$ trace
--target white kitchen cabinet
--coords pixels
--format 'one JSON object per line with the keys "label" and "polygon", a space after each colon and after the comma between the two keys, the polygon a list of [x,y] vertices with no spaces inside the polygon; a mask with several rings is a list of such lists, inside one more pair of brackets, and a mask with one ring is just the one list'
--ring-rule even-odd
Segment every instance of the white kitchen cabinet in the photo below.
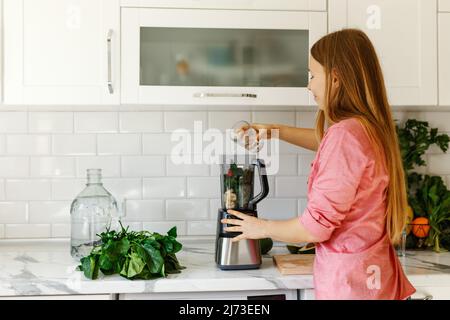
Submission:
{"label": "white kitchen cabinet", "polygon": [[150,300],[154,299],[167,300],[248,300],[254,299],[261,300],[265,299],[282,300],[298,300],[298,290],[256,290],[252,291],[228,291],[206,292],[196,292],[174,293],[131,293],[119,294],[119,300]]}
{"label": "white kitchen cabinet", "polygon": [[373,42],[381,61],[388,93],[389,100],[392,105],[421,105],[430,106],[437,105],[437,13],[437,0],[394,0],[390,1],[380,0],[329,0],[329,32],[335,31],[348,27],[354,27],[364,30]]}
{"label": "white kitchen cabinet", "polygon": [[299,300],[315,300],[315,294],[314,289],[303,289],[299,290]]}
{"label": "white kitchen cabinet", "polygon": [[182,105],[316,105],[307,88],[309,52],[311,45],[327,32],[327,14],[323,12],[254,10],[181,9],[141,8],[123,8],[121,19],[122,45],[121,49],[122,59],[121,67],[122,81],[121,103],[126,104]]}
{"label": "white kitchen cabinet", "polygon": [[98,294],[94,295],[49,295],[27,296],[10,296],[6,297],[4,296],[0,296],[0,300],[113,300],[114,296],[112,295],[106,294],[100,295],[102,294]]}
{"label": "white kitchen cabinet", "polygon": [[[0,61],[3,61],[3,19],[3,0],[0,0]],[[3,65],[4,64],[0,63],[0,103],[2,103],[3,99]]]}
{"label": "white kitchen cabinet", "polygon": [[[450,300],[450,287],[444,287],[422,286],[416,286],[416,292],[411,297],[412,300]],[[299,300],[315,300],[314,289],[303,289],[299,291]]]}
{"label": "white kitchen cabinet", "polygon": [[4,0],[4,104],[48,105],[53,104],[118,104],[120,100],[120,28],[120,0]]}
{"label": "white kitchen cabinet", "polygon": [[438,13],[439,37],[439,79],[439,105],[446,106],[450,106],[450,12],[446,13]]}
{"label": "white kitchen cabinet", "polygon": [[280,0],[276,1],[270,0],[235,0],[231,1],[203,0],[177,0],[173,1],[161,0],[121,0],[121,6],[126,7],[141,7],[164,8],[182,8],[205,9],[233,9],[256,10],[285,10],[316,11],[327,11],[327,5],[326,0]]}
{"label": "white kitchen cabinet", "polygon": [[425,286],[416,286],[416,293],[414,293],[411,297],[412,300],[450,300],[450,287]]}
{"label": "white kitchen cabinet", "polygon": [[438,5],[438,11],[441,12],[450,12],[450,0],[439,0]]}

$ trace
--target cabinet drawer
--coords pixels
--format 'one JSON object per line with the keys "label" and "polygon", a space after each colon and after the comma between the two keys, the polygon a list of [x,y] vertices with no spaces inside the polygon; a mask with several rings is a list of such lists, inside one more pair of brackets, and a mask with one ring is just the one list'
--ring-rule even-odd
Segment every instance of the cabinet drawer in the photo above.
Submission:
{"label": "cabinet drawer", "polygon": [[249,10],[282,10],[317,11],[327,11],[327,4],[326,0],[280,0],[276,1],[270,0],[250,0],[228,1],[206,0],[187,1],[185,0],[172,1],[162,0],[122,0],[121,5],[124,7],[141,7],[164,8],[177,8],[208,9],[226,9]]}

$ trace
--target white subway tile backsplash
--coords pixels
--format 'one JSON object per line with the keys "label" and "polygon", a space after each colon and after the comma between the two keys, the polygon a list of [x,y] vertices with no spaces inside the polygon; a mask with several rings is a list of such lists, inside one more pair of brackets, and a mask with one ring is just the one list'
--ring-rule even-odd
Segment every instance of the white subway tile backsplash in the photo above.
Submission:
{"label": "white subway tile backsplash", "polygon": [[75,133],[113,133],[118,132],[118,113],[114,112],[75,112],[74,117]]}
{"label": "white subway tile backsplash", "polygon": [[73,200],[86,186],[86,179],[53,179],[51,183],[52,195],[51,200]]}
{"label": "white subway tile backsplash", "polygon": [[51,151],[50,136],[46,135],[8,135],[6,138],[6,153],[9,155],[49,155]]}
{"label": "white subway tile backsplash", "polygon": [[118,202],[119,206],[124,199],[142,199],[142,178],[129,178],[131,179],[124,178],[118,179],[104,178],[103,183],[104,187],[113,195]]}
{"label": "white subway tile backsplash", "polygon": [[[0,112],[0,204],[0,238],[70,238],[70,205],[75,197],[86,187],[86,168],[102,168],[105,188],[112,193],[118,202],[119,210],[123,209],[124,199],[127,207],[127,216],[123,217],[123,224],[137,231],[144,229],[164,234],[176,224],[179,234],[191,236],[214,235],[216,231],[217,211],[221,206],[220,195],[220,166],[203,162],[196,164],[176,164],[171,156],[173,150],[179,153],[183,143],[195,137],[189,132],[171,142],[173,130],[184,128],[192,132],[195,120],[200,120],[203,130],[210,128],[224,131],[240,120],[259,123],[276,123],[308,128],[314,128],[316,111],[264,111],[137,111],[75,112],[71,111],[43,112]],[[279,169],[276,175],[269,175],[269,196],[258,204],[259,217],[270,219],[288,219],[302,214],[307,204],[307,181],[316,153],[281,141],[280,149],[265,159],[270,170],[270,161],[279,156]],[[450,156],[433,147],[427,153],[428,167],[420,168],[421,173],[441,174],[450,186]],[[449,112],[395,112],[393,116],[403,121],[410,117],[427,121],[442,132],[450,132]],[[203,150],[194,150],[194,140],[190,140],[191,146],[182,150],[189,161],[203,160],[201,153],[211,142],[202,140]],[[255,194],[259,193],[259,182],[255,181]],[[272,142],[264,141],[266,146],[271,146]],[[223,142],[235,145],[227,139]]]}
{"label": "white subway tile backsplash", "polygon": [[218,176],[220,177],[221,172],[221,168],[219,164],[211,164],[210,167],[210,175],[213,176]]}
{"label": "white subway tile backsplash", "polygon": [[281,220],[293,218],[293,217],[297,216],[297,199],[264,199],[258,206],[258,216],[264,219]]}
{"label": "white subway tile backsplash", "polygon": [[75,159],[71,157],[32,157],[30,163],[31,161],[31,177],[75,177]]}
{"label": "white subway tile backsplash", "polygon": [[165,156],[128,156],[122,157],[121,168],[122,176],[127,177],[140,177],[161,176],[165,176]]}
{"label": "white subway tile backsplash", "polygon": [[[298,164],[297,155],[280,155],[278,159],[278,166],[278,170],[275,175],[282,176],[290,176],[297,175],[297,170]],[[277,159],[273,159],[272,163],[276,163],[275,162]],[[270,166],[268,166],[267,170],[269,170]]]}
{"label": "white subway tile backsplash", "polygon": [[0,135],[0,155],[2,155],[6,154],[6,136],[4,135]]}
{"label": "white subway tile backsplash", "polygon": [[423,112],[418,116],[424,121],[428,121],[431,128],[438,128],[439,133],[440,132],[450,132],[450,112]]}
{"label": "white subway tile backsplash", "polygon": [[192,236],[207,235],[215,235],[216,233],[217,225],[217,221],[216,220],[214,220],[209,221],[192,221],[188,222],[187,227],[187,234]]}
{"label": "white subway tile backsplash", "polygon": [[169,199],[171,200],[166,200],[166,215],[167,219],[172,220],[186,220],[207,219],[208,215],[208,200],[204,199],[177,200]]}
{"label": "white subway tile backsplash", "polygon": [[129,231],[134,231],[139,232],[143,230],[142,222],[136,222],[122,221],[122,224],[124,228],[128,228]]}
{"label": "white subway tile backsplash", "polygon": [[270,111],[268,112],[253,112],[253,122],[257,123],[266,124],[282,124],[290,126],[295,126],[296,118],[296,114],[295,112],[287,111],[280,111],[272,112],[274,111]]}
{"label": "white subway tile backsplash", "polygon": [[0,224],[10,224],[23,223],[27,223],[27,202],[0,202]]}
{"label": "white subway tile backsplash", "polygon": [[98,155],[139,155],[142,153],[142,149],[141,134],[98,134]]}
{"label": "white subway tile backsplash", "polygon": [[305,197],[307,194],[307,177],[300,176],[298,177],[276,177],[276,197],[282,197],[280,198],[287,197],[285,198],[294,197]]}
{"label": "white subway tile backsplash", "polygon": [[279,154],[297,154],[308,153],[308,150],[305,149],[295,145],[289,143],[282,140],[279,140]]}
{"label": "white subway tile backsplash", "polygon": [[143,180],[143,198],[178,198],[186,196],[186,177],[162,177],[160,178],[147,178]]}
{"label": "white subway tile backsplash", "polygon": [[220,177],[187,177],[187,182],[188,198],[216,198],[220,196]]}
{"label": "white subway tile backsplash", "polygon": [[120,112],[119,115],[119,122],[120,132],[127,133],[154,133],[163,131],[163,112]]}
{"label": "white subway tile backsplash", "polygon": [[307,202],[307,198],[302,198],[298,200],[298,216],[301,216],[305,210],[307,206],[308,200]]}
{"label": "white subway tile backsplash", "polygon": [[32,223],[70,223],[70,209],[71,201],[45,201],[41,202],[37,201],[29,201],[29,222]]}
{"label": "white subway tile backsplash", "polygon": [[28,118],[27,120],[28,114],[25,112],[0,112],[0,133],[26,133],[28,129]]}
{"label": "white subway tile backsplash", "polygon": [[37,179],[27,180],[22,180],[8,179],[5,186],[6,196],[6,200],[21,200],[25,201],[30,200],[51,200],[51,185],[50,180]]}
{"label": "white subway tile backsplash", "polygon": [[315,127],[315,123],[317,112],[297,112],[296,115],[296,126],[302,128],[313,128]]}
{"label": "white subway tile backsplash", "polygon": [[102,170],[102,177],[120,177],[120,156],[81,156],[76,158],[76,173],[77,177],[87,178],[87,169],[98,168]]}
{"label": "white subway tile backsplash", "polygon": [[226,131],[227,129],[231,129],[235,123],[242,120],[251,123],[252,119],[251,112],[235,112],[228,111],[224,112],[208,112],[208,124],[210,129],[217,129],[222,131]]}
{"label": "white subway tile backsplash", "polygon": [[207,127],[207,113],[199,111],[193,111],[191,112],[164,112],[164,126],[166,132],[170,132],[181,129],[185,129],[190,131],[194,131],[194,121],[201,121],[202,127],[205,131]]}
{"label": "white subway tile backsplash", "polygon": [[0,200],[4,200],[5,198],[5,181],[2,179],[0,179]]}
{"label": "white subway tile backsplash", "polygon": [[72,133],[74,129],[73,128],[74,117],[72,112],[29,112],[29,133]]}
{"label": "white subway tile backsplash", "polygon": [[76,135],[64,134],[57,134],[52,137],[52,146],[53,154],[58,155],[95,155],[97,150],[96,136],[92,134],[80,134]]}
{"label": "white subway tile backsplash", "polygon": [[57,223],[51,225],[51,237],[54,238],[69,238],[71,234],[71,225],[69,224]]}
{"label": "white subway tile backsplash", "polygon": [[393,120],[400,124],[402,124],[409,118],[408,113],[407,113],[403,111],[397,111],[392,113]]}
{"label": "white subway tile backsplash", "polygon": [[440,175],[449,174],[450,172],[450,154],[431,154],[433,155],[428,155],[428,169],[429,173],[434,174]]}
{"label": "white subway tile backsplash", "polygon": [[174,146],[177,145],[177,142],[171,142],[171,133],[162,133],[158,134],[143,134],[143,155],[170,155]]}
{"label": "white subway tile backsplash", "polygon": [[314,154],[310,154],[312,155],[300,155],[298,161],[299,169],[299,175],[309,175],[311,171],[311,165],[316,155]]}
{"label": "white subway tile backsplash", "polygon": [[216,219],[217,221],[218,210],[222,207],[220,198],[216,198],[218,199],[210,199],[209,202],[209,218],[213,220]]}
{"label": "white subway tile backsplash", "polygon": [[205,164],[177,164],[172,161],[171,157],[167,157],[166,160],[167,175],[170,176],[209,176],[209,165]]}
{"label": "white subway tile backsplash", "polygon": [[29,167],[29,157],[0,157],[0,177],[5,178],[19,178],[28,177],[30,172]]}
{"label": "white subway tile backsplash", "polygon": [[182,236],[186,235],[186,222],[182,221],[165,221],[163,222],[143,222],[142,225],[142,229],[145,230],[152,232],[156,232],[162,234],[162,235],[166,235],[169,230],[173,227],[177,227],[177,234],[178,236]]}
{"label": "white subway tile backsplash", "polygon": [[139,222],[148,221],[161,221],[165,220],[165,213],[164,200],[126,200],[126,212],[125,216],[123,220],[128,222],[129,221],[135,221]]}
{"label": "white subway tile backsplash", "polygon": [[5,238],[50,238],[51,236],[51,226],[48,224],[6,224],[5,227]]}

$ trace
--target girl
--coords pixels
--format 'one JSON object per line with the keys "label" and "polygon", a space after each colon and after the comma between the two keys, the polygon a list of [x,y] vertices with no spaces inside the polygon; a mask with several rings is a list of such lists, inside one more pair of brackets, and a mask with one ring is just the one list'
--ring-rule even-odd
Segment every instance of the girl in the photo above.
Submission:
{"label": "girl", "polygon": [[[270,238],[285,242],[316,242],[316,254],[314,266],[315,299],[406,299],[416,291],[406,277],[393,247],[398,242],[406,221],[407,198],[404,172],[393,119],[388,101],[381,68],[374,48],[368,37],[361,30],[345,29],[325,36],[312,46],[309,66],[311,77],[308,87],[319,106],[315,129],[294,128],[281,125],[253,124],[252,128],[269,130],[278,129],[280,139],[317,152],[308,181],[308,200],[306,209],[300,217],[284,221],[273,221],[255,218],[233,210],[228,212],[239,219],[223,219],[222,223],[233,224],[225,230],[242,233],[232,240]],[[324,133],[325,122],[327,127]]]}

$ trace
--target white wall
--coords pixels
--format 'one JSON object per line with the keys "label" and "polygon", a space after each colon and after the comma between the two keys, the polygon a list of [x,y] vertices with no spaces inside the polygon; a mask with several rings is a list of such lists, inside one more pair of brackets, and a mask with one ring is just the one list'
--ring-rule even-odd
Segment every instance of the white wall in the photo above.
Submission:
{"label": "white wall", "polygon": [[[15,112],[0,112],[0,238],[54,238],[70,236],[70,203],[83,188],[85,181],[85,168],[90,167],[103,167],[105,187],[120,201],[127,197],[127,224],[138,230],[144,228],[152,231],[165,232],[174,225],[178,226],[179,234],[185,236],[215,235],[216,226],[216,213],[219,206],[219,179],[217,167],[206,165],[174,166],[170,158],[170,134],[174,129],[183,127],[191,128],[194,120],[202,120],[208,128],[226,129],[239,119],[255,122],[282,123],[294,126],[313,127],[315,112],[245,111],[214,112],[210,111],[82,112],[49,112],[19,111]],[[281,144],[281,171],[269,179],[271,192],[259,207],[260,217],[284,219],[301,214],[306,204],[306,185],[310,164],[315,154],[306,150]],[[394,115],[401,120],[412,117],[429,121],[433,125],[450,134],[450,112],[399,112]],[[427,172],[444,175],[450,185],[450,155],[431,154],[427,155],[430,165]]]}

